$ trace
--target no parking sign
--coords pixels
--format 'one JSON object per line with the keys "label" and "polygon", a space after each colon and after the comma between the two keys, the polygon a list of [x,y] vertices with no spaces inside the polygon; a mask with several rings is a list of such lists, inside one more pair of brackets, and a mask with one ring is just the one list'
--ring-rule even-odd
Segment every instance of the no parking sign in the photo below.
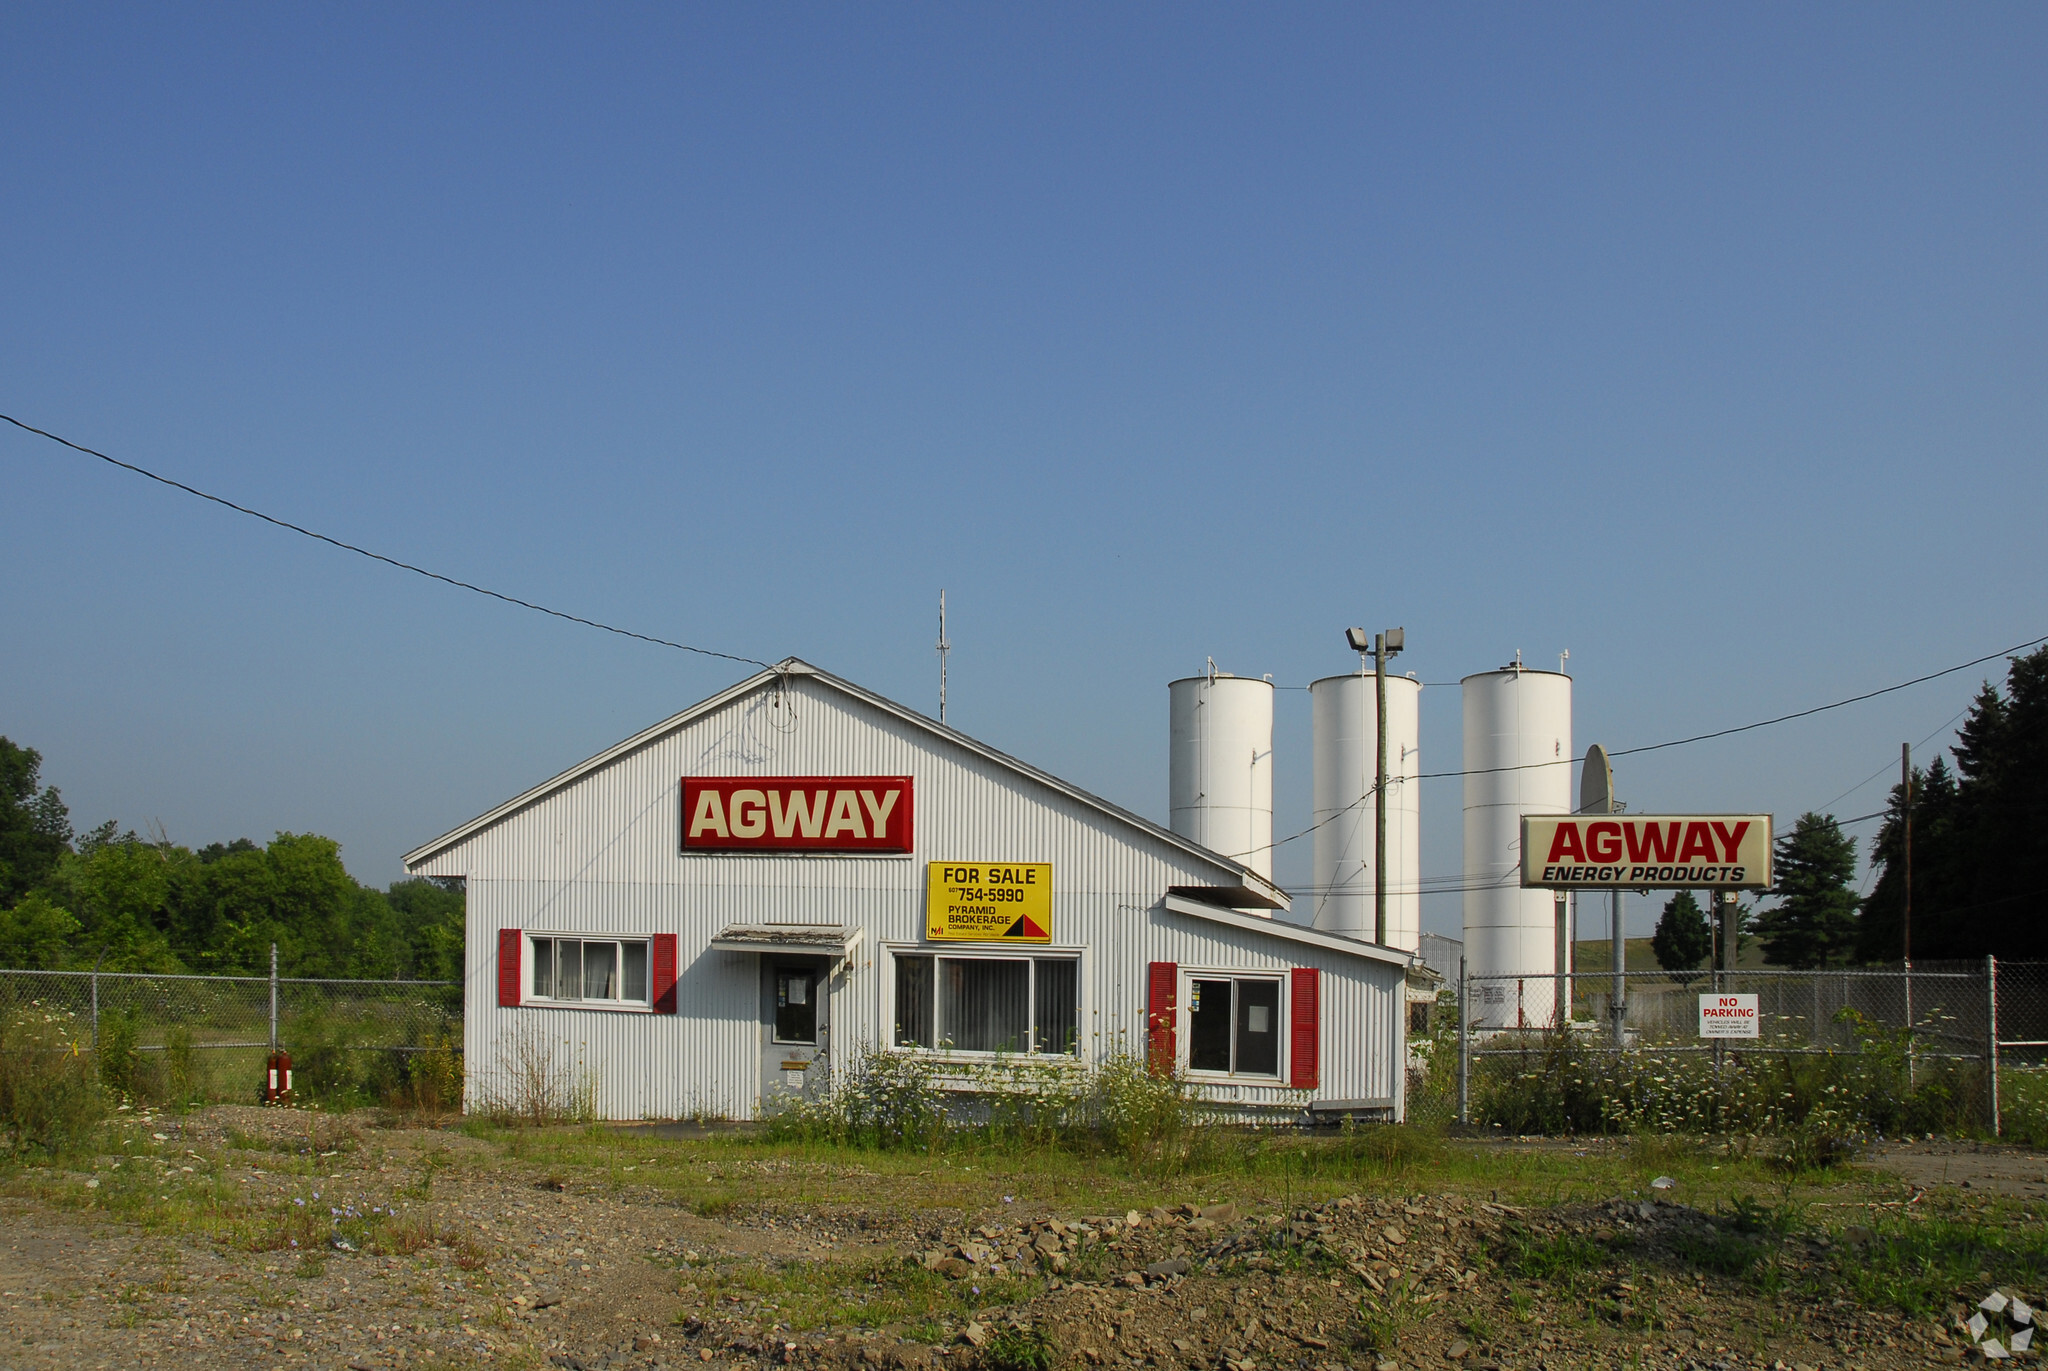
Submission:
{"label": "no parking sign", "polygon": [[1714,994],[1699,994],[1699,1037],[1713,1039],[1756,1039],[1760,1037],[1758,998],[1756,994]]}

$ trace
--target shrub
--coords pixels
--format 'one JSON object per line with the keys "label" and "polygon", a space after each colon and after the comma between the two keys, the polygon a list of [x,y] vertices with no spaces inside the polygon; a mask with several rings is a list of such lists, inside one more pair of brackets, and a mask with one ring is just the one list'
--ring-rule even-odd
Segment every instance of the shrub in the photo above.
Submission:
{"label": "shrub", "polygon": [[766,1136],[776,1139],[827,1142],[894,1150],[934,1150],[944,1139],[951,1125],[944,1093],[934,1078],[928,1059],[871,1048],[834,1076],[825,1092],[817,1097],[795,1097],[764,1121]]}
{"label": "shrub", "polygon": [[493,1122],[534,1126],[592,1122],[597,1116],[597,1078],[567,1041],[557,1042],[533,1026],[522,1026],[498,1056],[503,1065],[489,1077],[474,1081],[477,1110]]}
{"label": "shrub", "polygon": [[[1846,1158],[1871,1132],[1964,1131],[1973,1125],[1981,1092],[1974,1063],[1910,1059],[1904,1033],[1882,1030],[1848,1011],[1838,1019],[1858,1033],[1858,1048],[1842,1052],[1776,1052],[1768,1046],[1729,1052],[1718,1066],[1707,1052],[1601,1051],[1573,1031],[1527,1034],[1520,1054],[1490,1056],[1474,1062],[1472,1101],[1475,1120],[1520,1133],[1722,1133],[1776,1136],[1788,1142],[1779,1159],[1796,1170],[1828,1166]],[[1495,1052],[1512,1041],[1500,1034],[1487,1044]]]}
{"label": "shrub", "polygon": [[1200,1126],[1208,1114],[1183,1078],[1151,1074],[1142,1058],[1122,1053],[1108,1058],[1089,1074],[1087,1121],[1100,1143],[1140,1169],[1173,1170],[1187,1166],[1200,1146],[1209,1142]]}
{"label": "shrub", "polygon": [[464,1070],[460,1051],[446,1037],[431,1046],[402,1056],[400,1083],[386,1096],[386,1103],[394,1107],[430,1115],[460,1110],[463,1098]]}
{"label": "shrub", "polygon": [[107,1097],[84,1045],[75,1038],[72,1016],[33,1004],[0,1020],[0,1128],[5,1128],[5,1150],[14,1156],[59,1155],[83,1149],[91,1142],[107,1112]]}
{"label": "shrub", "polygon": [[1184,1169],[1221,1146],[1216,1130],[1202,1128],[1209,1114],[1183,1079],[1150,1075],[1142,1058],[1118,1054],[1086,1070],[1074,1062],[1018,1057],[973,1064],[939,1063],[917,1055],[869,1049],[835,1075],[823,1095],[793,1099],[765,1121],[769,1138],[837,1143],[886,1149],[934,1150],[958,1136],[970,1136],[978,1143],[1019,1143],[1115,1153],[1138,1169],[1169,1172]]}

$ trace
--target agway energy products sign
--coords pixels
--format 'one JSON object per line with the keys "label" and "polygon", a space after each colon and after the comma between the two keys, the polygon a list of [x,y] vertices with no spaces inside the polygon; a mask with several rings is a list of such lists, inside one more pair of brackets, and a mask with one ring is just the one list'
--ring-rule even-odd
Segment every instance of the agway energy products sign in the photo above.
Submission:
{"label": "agway energy products sign", "polygon": [[1760,1037],[1758,997],[1755,993],[1742,994],[1702,994],[1698,995],[1699,1031],[1698,1036],[1705,1039],[1756,1039]]}
{"label": "agway energy products sign", "polygon": [[682,848],[687,851],[907,853],[912,850],[913,785],[910,776],[854,777],[682,777]]}
{"label": "agway energy products sign", "polygon": [[1522,822],[1521,886],[1553,888],[1687,888],[1766,889],[1772,885],[1772,829],[1769,815],[1601,816],[1569,815],[1524,815]]}
{"label": "agway energy products sign", "polygon": [[1052,865],[1044,863],[992,863],[932,862],[928,869],[927,939],[934,941],[987,941],[1050,943],[1052,927]]}

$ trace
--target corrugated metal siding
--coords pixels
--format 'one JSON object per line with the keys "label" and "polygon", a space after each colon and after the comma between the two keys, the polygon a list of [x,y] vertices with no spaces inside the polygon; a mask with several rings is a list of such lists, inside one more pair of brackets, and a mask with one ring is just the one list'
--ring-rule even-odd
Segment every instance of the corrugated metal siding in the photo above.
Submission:
{"label": "corrugated metal siding", "polygon": [[[1146,963],[1155,959],[1256,971],[1315,965],[1325,971],[1323,1098],[1399,1097],[1402,969],[1171,914],[1156,907],[1168,886],[1211,884],[1216,873],[1177,849],[1013,771],[798,675],[789,684],[796,709],[772,706],[768,688],[661,737],[419,865],[420,874],[467,876],[470,983],[492,984],[496,929],[679,934],[678,1014],[669,1016],[531,1006],[505,1010],[472,996],[464,1033],[475,1104],[509,1087],[512,1075],[544,1049],[562,1069],[589,1073],[606,1117],[752,1116],[758,1102],[761,1055],[756,957],[708,950],[707,941],[728,922],[805,921],[860,924],[868,936],[831,985],[829,1055],[842,1059],[882,1038],[888,1016],[882,1001],[884,944],[920,941],[927,861],[1050,861],[1054,866],[1054,945],[1082,948],[1083,1055],[1139,1049]],[[684,775],[908,774],[915,778],[915,854],[901,857],[680,856],[679,779]]]}

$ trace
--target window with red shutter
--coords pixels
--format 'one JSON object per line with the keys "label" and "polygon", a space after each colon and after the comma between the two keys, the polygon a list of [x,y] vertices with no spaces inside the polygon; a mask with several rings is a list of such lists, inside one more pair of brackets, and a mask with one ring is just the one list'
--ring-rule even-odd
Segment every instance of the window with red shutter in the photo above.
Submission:
{"label": "window with red shutter", "polygon": [[656,1014],[675,1014],[677,1010],[676,984],[678,973],[678,956],[677,935],[666,933],[652,935],[652,1009]]}
{"label": "window with red shutter", "polygon": [[1148,1070],[1155,1076],[1171,1076],[1177,1067],[1176,1021],[1176,999],[1178,964],[1171,962],[1153,962],[1148,965],[1147,986],[1146,1036]]}
{"label": "window with red shutter", "polygon": [[521,1003],[522,976],[521,958],[523,943],[522,929],[500,929],[498,940],[498,1004],[502,1007],[516,1007]]}
{"label": "window with red shutter", "polygon": [[1289,1083],[1293,1088],[1312,1089],[1319,1085],[1320,1004],[1319,971],[1314,968],[1295,968],[1291,973],[1290,1018],[1290,1062]]}

